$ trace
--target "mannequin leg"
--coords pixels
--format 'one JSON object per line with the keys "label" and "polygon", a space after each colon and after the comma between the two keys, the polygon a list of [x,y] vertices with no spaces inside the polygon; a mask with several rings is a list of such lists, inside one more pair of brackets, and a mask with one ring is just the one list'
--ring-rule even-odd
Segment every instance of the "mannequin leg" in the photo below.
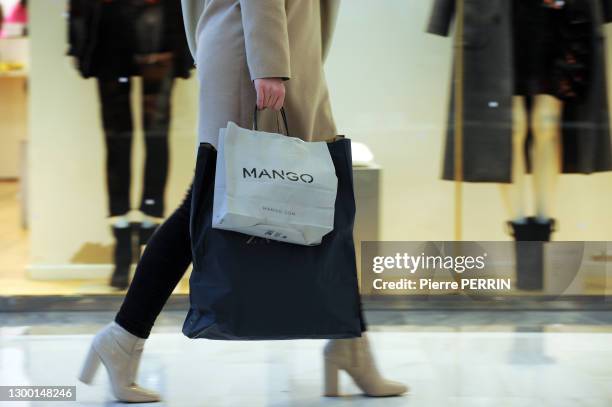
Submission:
{"label": "mannequin leg", "polygon": [[107,186],[109,201],[109,216],[113,217],[126,215],[130,210],[131,155],[133,126],[130,100],[131,84],[130,80],[123,82],[114,77],[110,79],[98,79],[98,92],[100,101],[102,121],[105,136],[106,152],[106,164]]}
{"label": "mannequin leg", "polygon": [[534,96],[530,123],[534,140],[530,154],[532,163],[533,173],[536,216],[527,218],[522,222],[509,222],[515,241],[516,269],[517,276],[516,281],[517,288],[527,290],[541,290],[544,286],[544,242],[548,241],[553,228],[553,222],[550,218],[550,207],[556,179],[559,172],[559,141],[562,106],[561,102],[552,96],[544,95]]}
{"label": "mannequin leg", "polygon": [[169,132],[171,117],[171,100],[174,81],[173,72],[173,61],[172,58],[151,63],[141,63],[141,70],[143,81],[143,122],[146,148],[143,188],[140,209],[143,215],[139,231],[139,244],[145,246],[161,222],[165,208],[165,194],[169,165]]}
{"label": "mannequin leg", "polygon": [[167,179],[169,162],[169,153],[168,140],[171,115],[171,99],[174,79],[173,74],[173,60],[169,59],[160,61],[153,64],[143,64],[141,71],[143,80],[143,123],[144,127],[146,155],[142,198],[140,209],[145,215],[160,218],[164,216],[164,197]]}
{"label": "mannequin leg", "polygon": [[524,223],[526,219],[526,165],[524,153],[524,148],[528,131],[528,117],[526,105],[526,101],[524,96],[513,96],[512,147],[512,184],[501,184],[501,188],[502,198],[507,208],[510,218],[515,222],[520,223]]}
{"label": "mannequin leg", "polygon": [[123,289],[128,286],[129,272],[133,257],[132,242],[132,230],[126,216],[130,210],[131,159],[133,132],[133,126],[130,100],[131,80],[121,81],[117,78],[109,78],[107,79],[98,79],[98,91],[100,100],[102,121],[104,130],[106,146],[106,176],[109,205],[109,213],[112,233],[115,239],[115,243],[113,256],[114,270],[109,284],[114,288]]}
{"label": "mannequin leg", "polygon": [[561,123],[563,104],[559,99],[549,95],[535,95],[531,123],[534,139],[534,143],[532,151],[534,191],[537,222],[544,223],[550,222],[552,203],[555,193],[557,180],[561,170],[560,163],[560,143]]}

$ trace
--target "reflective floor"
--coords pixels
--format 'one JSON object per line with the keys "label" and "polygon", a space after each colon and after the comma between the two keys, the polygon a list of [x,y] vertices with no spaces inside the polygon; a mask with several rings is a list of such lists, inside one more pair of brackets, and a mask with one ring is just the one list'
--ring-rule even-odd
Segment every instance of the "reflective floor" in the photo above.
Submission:
{"label": "reflective floor", "polygon": [[[179,334],[183,312],[164,313],[146,347],[139,380],[142,385],[157,389],[164,395],[164,406],[433,406],[612,406],[612,312],[541,312],[537,313],[485,312],[369,312],[370,336],[381,369],[388,377],[410,384],[412,392],[404,397],[380,399],[363,397],[347,376],[343,377],[342,388],[346,396],[341,398],[321,398],[323,341],[249,342],[222,342],[188,339]],[[81,385],[75,378],[92,334],[111,318],[111,313],[0,314],[0,385],[77,385],[77,403],[46,403],[51,406],[69,405],[100,406],[114,405],[106,375],[100,370],[92,386]],[[45,403],[0,403],[1,406],[39,406]]]}

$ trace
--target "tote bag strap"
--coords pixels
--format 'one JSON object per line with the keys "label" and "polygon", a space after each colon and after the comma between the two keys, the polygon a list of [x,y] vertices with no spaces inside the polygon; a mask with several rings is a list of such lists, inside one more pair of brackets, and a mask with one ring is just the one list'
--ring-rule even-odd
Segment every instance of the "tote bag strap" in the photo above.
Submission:
{"label": "tote bag strap", "polygon": [[[283,123],[286,131],[286,135],[290,137],[291,137],[287,119],[284,107],[280,109],[280,113],[282,117]],[[256,105],[254,109],[253,122],[253,130],[258,130],[258,110]]]}

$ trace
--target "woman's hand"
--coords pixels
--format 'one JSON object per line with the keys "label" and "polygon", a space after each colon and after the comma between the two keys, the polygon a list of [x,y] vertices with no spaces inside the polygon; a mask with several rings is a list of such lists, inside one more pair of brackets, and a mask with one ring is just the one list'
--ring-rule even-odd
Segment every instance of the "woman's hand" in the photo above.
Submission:
{"label": "woman's hand", "polygon": [[257,96],[257,109],[262,110],[268,108],[278,111],[283,107],[285,98],[285,88],[284,81],[279,78],[262,78],[260,79],[255,79],[254,83]]}

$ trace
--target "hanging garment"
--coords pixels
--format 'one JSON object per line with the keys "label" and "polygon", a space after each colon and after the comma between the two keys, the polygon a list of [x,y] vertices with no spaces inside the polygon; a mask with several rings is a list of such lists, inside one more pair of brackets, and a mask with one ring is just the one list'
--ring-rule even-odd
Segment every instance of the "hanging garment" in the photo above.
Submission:
{"label": "hanging garment", "polygon": [[[172,59],[156,65],[145,65],[139,70],[142,80],[141,95],[142,105],[141,109],[145,148],[145,157],[142,192],[139,209],[148,216],[163,217],[165,210],[165,194],[169,164],[169,139],[172,104],[172,94],[174,82]],[[97,78],[102,123],[105,137],[106,157],[106,178],[108,194],[108,215],[112,217],[126,215],[131,209],[132,151],[134,127],[131,97],[132,89],[132,78],[119,79],[115,78]]]}

